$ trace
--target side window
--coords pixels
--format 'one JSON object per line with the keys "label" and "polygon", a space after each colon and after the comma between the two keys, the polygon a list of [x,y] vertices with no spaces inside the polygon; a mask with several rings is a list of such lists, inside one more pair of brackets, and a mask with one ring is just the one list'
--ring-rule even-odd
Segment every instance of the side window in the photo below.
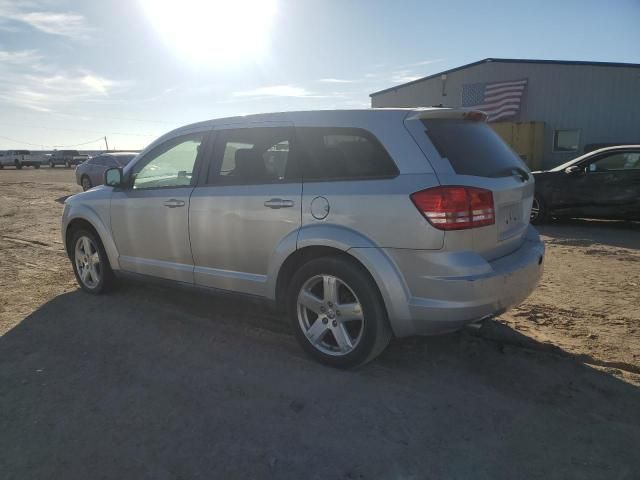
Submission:
{"label": "side window", "polygon": [[364,130],[355,128],[327,128],[301,127],[296,129],[297,136],[303,161],[303,177],[304,181],[343,179],[365,179],[386,178],[395,176],[399,173],[395,164],[387,152],[377,139],[370,133]]}
{"label": "side window", "polygon": [[100,162],[101,166],[110,168],[113,167],[118,167],[119,165],[113,156],[109,155],[104,155],[106,156],[103,156]]}
{"label": "side window", "polygon": [[640,152],[621,152],[619,153],[615,153],[604,157],[589,164],[588,171],[591,172],[603,172],[621,170],[629,170],[640,169]]}
{"label": "side window", "polygon": [[261,127],[240,129],[220,130],[217,134],[214,151],[213,162],[207,178],[207,183],[228,185],[235,184],[252,184],[284,182],[299,179],[292,152],[292,129],[280,127]]}
{"label": "side window", "polygon": [[188,186],[192,185],[195,162],[204,139],[205,133],[200,133],[176,138],[169,141],[157,147],[144,159],[135,165],[133,173],[133,189],[163,188]]}

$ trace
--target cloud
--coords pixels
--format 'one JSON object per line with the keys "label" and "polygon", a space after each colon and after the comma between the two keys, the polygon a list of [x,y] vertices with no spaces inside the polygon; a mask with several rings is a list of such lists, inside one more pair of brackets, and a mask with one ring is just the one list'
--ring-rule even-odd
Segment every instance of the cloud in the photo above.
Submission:
{"label": "cloud", "polygon": [[5,65],[32,65],[40,61],[42,58],[37,52],[36,50],[8,51],[0,50],[0,64]]}
{"label": "cloud", "polygon": [[319,79],[319,82],[327,83],[340,84],[345,84],[356,83],[359,81],[357,80],[346,79],[330,78],[321,78],[323,79]]}
{"label": "cloud", "polygon": [[88,24],[84,16],[73,12],[55,12],[39,10],[43,5],[36,2],[26,2],[19,4],[0,0],[0,18],[3,22],[2,29],[11,29],[16,27],[10,25],[6,25],[6,21],[20,23],[28,26],[34,29],[52,35],[63,36],[76,39],[81,39],[86,38],[92,29]]}
{"label": "cloud", "polygon": [[416,62],[405,65],[406,68],[410,68],[424,66],[444,61],[443,57],[438,59],[433,59]]}
{"label": "cloud", "polygon": [[284,97],[307,98],[323,98],[323,96],[317,95],[303,88],[290,85],[275,85],[271,86],[259,87],[254,89],[243,91],[234,92],[233,97]]}
{"label": "cloud", "polygon": [[104,101],[115,91],[124,88],[125,83],[106,78],[81,68],[73,67],[68,67],[61,69],[54,65],[43,63],[43,58],[36,50],[9,51],[0,49],[0,63],[3,67],[3,71],[0,77],[0,103],[41,112],[49,112],[72,103]]}
{"label": "cloud", "polygon": [[389,81],[392,83],[405,83],[413,81],[423,77],[415,74],[410,70],[400,70],[398,71],[392,72],[392,74]]}

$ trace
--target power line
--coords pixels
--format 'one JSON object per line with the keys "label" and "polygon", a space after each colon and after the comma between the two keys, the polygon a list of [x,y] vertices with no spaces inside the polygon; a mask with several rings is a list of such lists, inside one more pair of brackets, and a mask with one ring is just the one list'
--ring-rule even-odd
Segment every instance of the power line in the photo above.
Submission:
{"label": "power line", "polygon": [[46,145],[41,144],[37,144],[23,141],[4,136],[0,136],[0,138],[5,139],[3,140],[8,140],[13,142],[31,146],[41,147],[45,147]]}
{"label": "power line", "polygon": [[89,141],[77,144],[69,145],[55,145],[52,147],[57,148],[61,148],[76,147],[85,145],[89,144],[103,141],[104,137],[105,136],[101,136],[94,140]]}
{"label": "power line", "polygon": [[[27,124],[12,122],[4,122],[0,121],[0,125],[18,126],[48,130],[56,130],[76,132],[89,133],[100,133],[100,131],[96,130],[79,129],[73,128],[56,127],[36,125]],[[115,132],[111,132],[110,135],[134,136],[139,137],[156,137],[160,134],[142,133],[135,133]]]}

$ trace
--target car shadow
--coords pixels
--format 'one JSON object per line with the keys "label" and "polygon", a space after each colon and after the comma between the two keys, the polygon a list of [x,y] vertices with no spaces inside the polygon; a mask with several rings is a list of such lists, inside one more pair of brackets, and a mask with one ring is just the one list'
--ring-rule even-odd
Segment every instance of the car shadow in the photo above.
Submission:
{"label": "car shadow", "polygon": [[436,337],[395,340],[377,361],[349,372],[323,367],[306,357],[288,332],[287,325],[258,302],[126,282],[115,293],[96,297],[75,290],[48,301],[0,339],[0,470],[5,478],[275,478],[463,478],[486,479],[539,478],[632,478],[640,469],[640,460],[632,447],[640,441],[640,388],[560,355],[542,353],[534,340],[516,332],[515,341],[459,333]]}
{"label": "car shadow", "polygon": [[543,235],[551,238],[550,242],[563,245],[587,247],[598,244],[630,249],[640,250],[640,222],[626,221],[613,221],[578,219],[562,219],[535,227]]}

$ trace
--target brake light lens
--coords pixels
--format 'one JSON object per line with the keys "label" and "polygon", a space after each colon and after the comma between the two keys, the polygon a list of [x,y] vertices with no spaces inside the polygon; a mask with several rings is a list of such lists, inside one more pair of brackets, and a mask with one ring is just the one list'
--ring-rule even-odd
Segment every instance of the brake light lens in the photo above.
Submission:
{"label": "brake light lens", "polygon": [[474,187],[456,186],[440,186],[413,193],[410,197],[415,206],[434,227],[443,230],[456,230],[474,228],[495,224],[495,214],[493,196],[492,192],[488,190]]}

